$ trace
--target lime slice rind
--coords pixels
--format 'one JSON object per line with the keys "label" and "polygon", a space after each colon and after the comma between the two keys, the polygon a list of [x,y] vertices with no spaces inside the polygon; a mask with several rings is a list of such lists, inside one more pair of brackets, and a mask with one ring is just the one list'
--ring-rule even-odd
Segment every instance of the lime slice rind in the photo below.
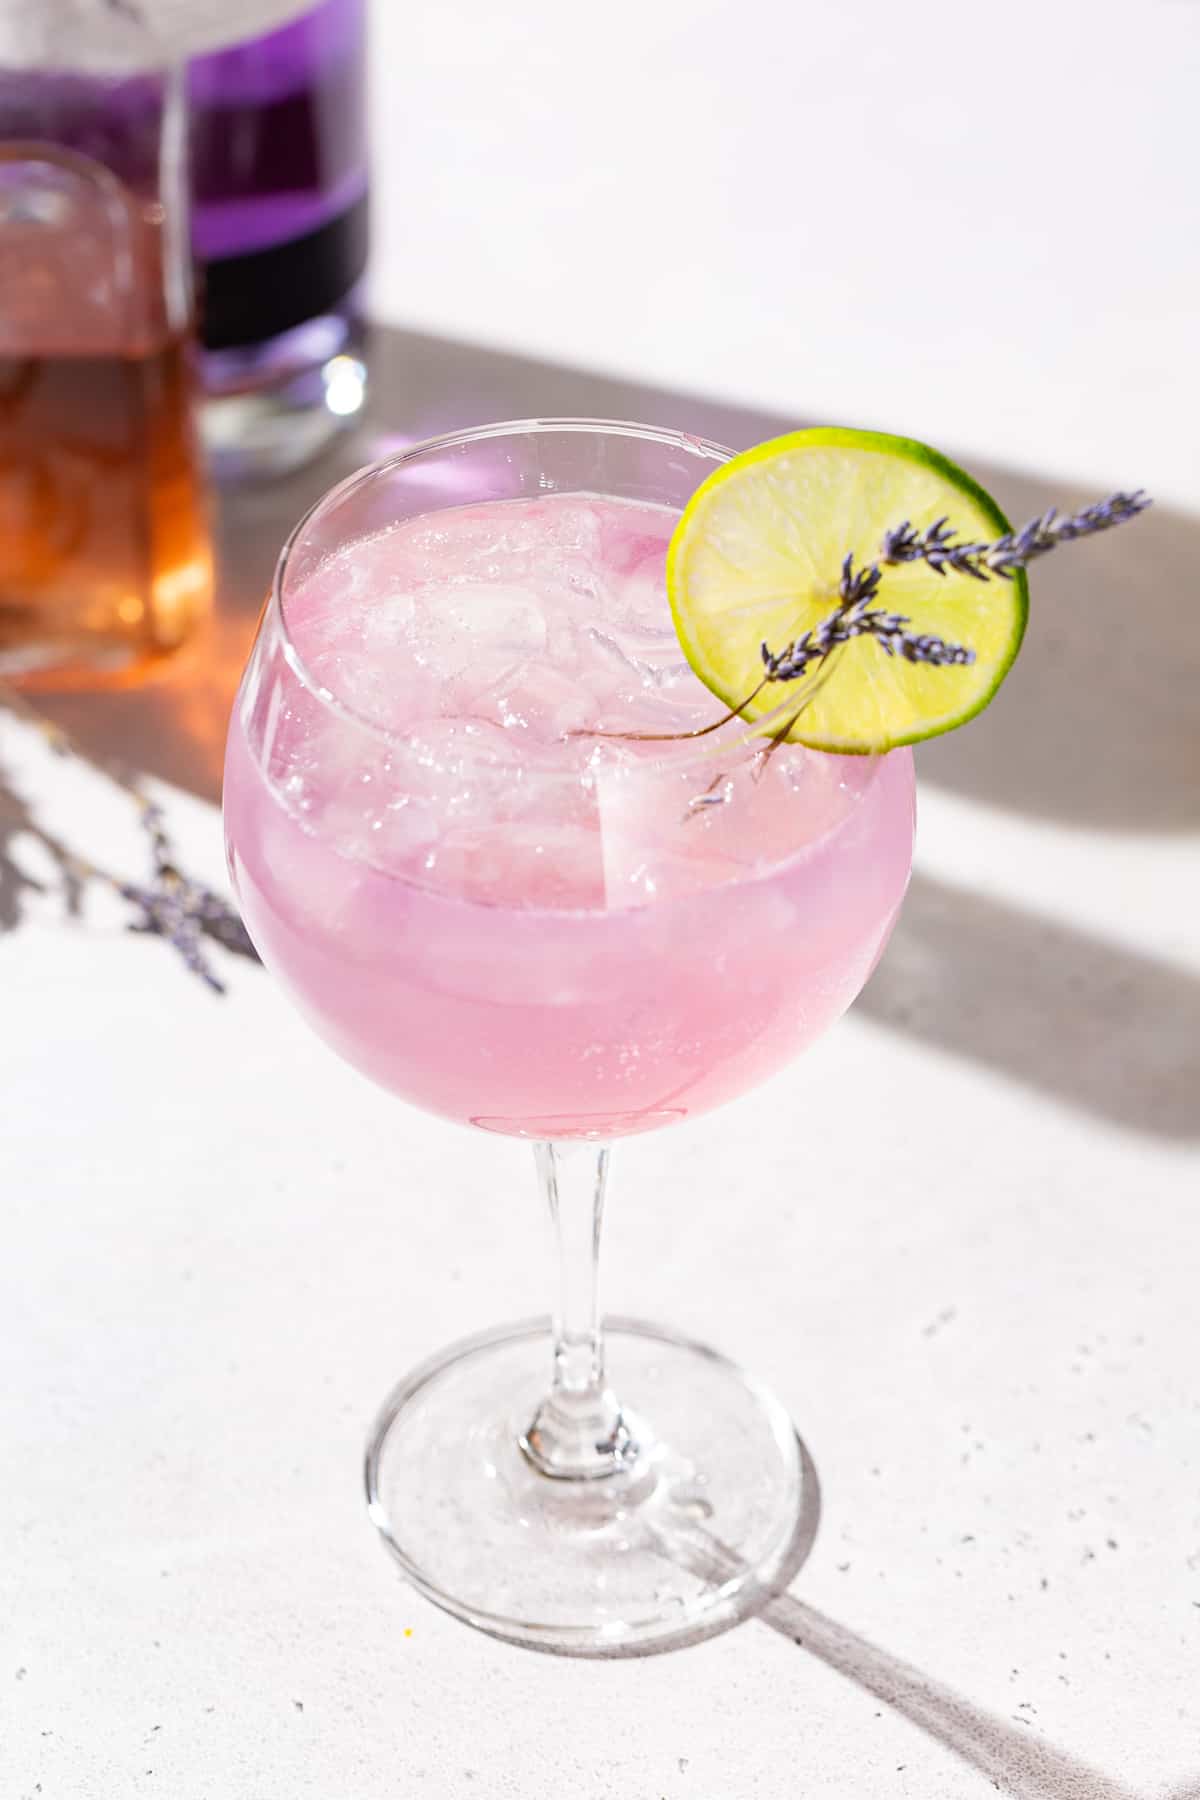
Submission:
{"label": "lime slice rind", "polygon": [[[919,532],[946,515],[959,540],[993,540],[1012,529],[1000,508],[971,477],[937,452],[911,439],[831,427],[798,432],[761,445],[715,470],[686,507],[667,554],[667,587],[676,628],[688,662],[712,692],[751,723],[770,715],[778,732],[790,683],[772,683],[747,702],[762,680],[761,643],[777,650],[836,609],[843,559],[851,551],[856,569],[879,559],[885,533],[906,520]],[[886,566],[876,605],[911,619],[911,631],[970,646],[976,660],[967,666],[937,667],[888,656],[874,639],[865,636],[843,647],[787,735],[815,749],[868,754],[941,734],[974,717],[991,699],[1019,650],[1029,608],[1024,572],[986,581],[916,561]]]}

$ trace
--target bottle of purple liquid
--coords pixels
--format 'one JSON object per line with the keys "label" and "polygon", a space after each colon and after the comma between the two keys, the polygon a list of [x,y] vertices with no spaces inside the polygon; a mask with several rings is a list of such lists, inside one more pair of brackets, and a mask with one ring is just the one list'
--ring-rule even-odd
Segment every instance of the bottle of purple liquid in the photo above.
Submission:
{"label": "bottle of purple liquid", "polygon": [[324,0],[278,30],[195,60],[190,67],[192,199],[192,238],[201,284],[206,439],[218,475],[237,478],[286,472],[318,453],[363,407],[366,379],[359,291],[367,259],[368,217],[365,69],[365,0]]}

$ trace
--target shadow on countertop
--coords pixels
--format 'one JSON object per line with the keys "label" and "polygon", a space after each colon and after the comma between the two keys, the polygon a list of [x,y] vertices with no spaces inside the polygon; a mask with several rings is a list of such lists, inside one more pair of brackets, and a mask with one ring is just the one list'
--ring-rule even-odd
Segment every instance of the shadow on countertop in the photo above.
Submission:
{"label": "shadow on countertop", "polygon": [[[787,1593],[770,1602],[757,1619],[896,1711],[958,1758],[990,1779],[997,1792],[1023,1800],[1151,1800],[1148,1792],[1109,1777],[1046,1740],[1029,1724],[1006,1720],[986,1710]],[[1200,1800],[1200,1784],[1189,1782],[1186,1786],[1161,1795],[1160,1800]]]}
{"label": "shadow on countertop", "polygon": [[[1200,565],[1200,518],[1158,504],[1134,526],[1082,544],[1036,568],[1031,622],[1024,652],[994,704],[969,729],[923,746],[921,779],[996,806],[1077,826],[1151,832],[1200,830],[1200,620],[1195,571]],[[373,394],[370,416],[318,463],[279,483],[227,492],[220,504],[220,596],[218,640],[155,684],[132,694],[63,697],[50,707],[79,736],[209,798],[219,795],[219,756],[231,695],[279,548],[297,518],[327,486],[370,459],[439,432],[508,417],[576,415],[665,421],[741,448],[808,422],[392,328],[376,327],[371,350]],[[1096,494],[973,462],[972,470],[1018,523],[1054,505],[1076,507]],[[1136,486],[1139,472],[1131,466],[1125,485]]]}
{"label": "shadow on countertop", "polygon": [[[1028,643],[996,703],[968,729],[921,747],[921,782],[1062,825],[1136,834],[1113,854],[1137,854],[1136,833],[1193,832],[1200,822],[1200,609],[1188,597],[1200,556],[1200,519],[1159,505],[1135,524],[1038,566]],[[1167,1138],[1200,1138],[1200,982],[1187,970],[983,895],[917,876],[886,959],[859,1003],[870,1016],[1120,1126]],[[302,511],[331,483],[369,459],[438,432],[506,417],[573,414],[668,421],[740,448],[805,422],[393,328],[375,329],[372,414],[317,464],[272,486],[243,488],[222,495],[219,510],[219,605],[208,637],[156,681],[135,692],[47,697],[43,707],[95,758],[111,757],[212,800],[219,798],[223,742],[230,704],[280,545]],[[1054,504],[1074,507],[1096,495],[973,464],[973,470],[1018,523]],[[3,845],[34,826],[26,804],[5,792],[0,773],[0,890],[8,896],[0,931],[19,918],[22,875]]]}
{"label": "shadow on countertop", "polygon": [[[1151,1800],[1149,1793],[1108,1776],[1048,1741],[1020,1711],[1006,1719],[989,1711],[788,1592],[776,1592],[736,1629],[757,1625],[766,1626],[899,1714],[954,1756],[990,1780],[996,1791],[1017,1800]],[[667,1542],[666,1552],[715,1584],[740,1572],[741,1561],[712,1534],[702,1530]],[[807,1447],[800,1443],[805,1502],[798,1567],[808,1559],[818,1533],[822,1506],[819,1479]],[[1200,1782],[1189,1778],[1184,1786],[1155,1795],[1154,1800],[1200,1800]]]}
{"label": "shadow on countertop", "polygon": [[[1020,1710],[1006,1718],[988,1710],[787,1591],[778,1591],[760,1600],[740,1622],[698,1631],[687,1643],[697,1643],[729,1631],[764,1625],[903,1717],[956,1758],[988,1779],[996,1791],[1019,1800],[1152,1800],[1148,1792],[1111,1777],[1048,1741]],[[715,1586],[745,1572],[742,1560],[706,1528],[690,1526],[663,1537],[662,1553]],[[786,1581],[791,1582],[810,1556],[821,1524],[822,1498],[818,1474],[806,1445],[797,1439],[802,1469],[802,1510]],[[1183,1786],[1154,1795],[1154,1800],[1200,1800],[1200,1781],[1189,1778]],[[613,1654],[632,1656],[648,1654],[643,1650]]]}
{"label": "shadow on countertop", "polygon": [[901,1034],[983,1066],[1077,1110],[1127,1129],[1175,1140],[1200,1139],[1200,981],[1189,970],[1014,904],[916,873],[887,952],[855,1005],[862,1014]]}

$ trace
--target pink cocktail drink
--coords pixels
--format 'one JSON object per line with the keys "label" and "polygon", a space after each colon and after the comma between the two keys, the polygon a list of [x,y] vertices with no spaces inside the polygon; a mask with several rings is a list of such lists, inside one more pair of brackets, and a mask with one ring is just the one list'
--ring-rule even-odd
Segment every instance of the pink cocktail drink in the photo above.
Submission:
{"label": "pink cocktail drink", "polygon": [[391,1092],[452,1119],[531,1138],[560,1273],[553,1320],[507,1326],[450,1347],[392,1389],[367,1443],[366,1478],[370,1516],[411,1582],[439,1605],[500,1637],[585,1654],[675,1643],[740,1617],[793,1572],[810,1536],[812,1492],[794,1430],[779,1403],[720,1354],[655,1326],[600,1322],[595,1272],[612,1138],[677,1121],[733,1097],[775,1072],[850,1004],[880,954],[907,885],[914,825],[911,756],[835,757],[753,735],[698,682],[683,658],[665,595],[665,550],[684,504],[727,454],[719,446],[653,427],[564,419],[491,426],[430,441],[356,475],[317,504],[286,546],[230,727],[225,801],[229,858],[245,919],[260,952],[328,1043]]}
{"label": "pink cocktail drink", "polygon": [[[252,937],[314,1024],[341,1054],[394,1093],[457,1121],[530,1138],[559,1273],[552,1318],[500,1326],[447,1347],[394,1385],[371,1427],[364,1468],[369,1516],[411,1582],[436,1604],[492,1635],[565,1653],[601,1656],[685,1644],[746,1616],[790,1583],[813,1540],[819,1503],[810,1460],[781,1404],[717,1350],[652,1323],[602,1318],[596,1278],[612,1138],[685,1119],[768,1078],[848,1007],[881,954],[909,879],[914,817],[911,753],[834,757],[787,741],[797,721],[823,740],[872,747],[952,727],[986,703],[1018,648],[1026,611],[1023,563],[1060,543],[1124,521],[1148,504],[1140,491],[1012,531],[994,503],[951,463],[912,441],[834,429],[795,433],[739,458],[692,435],[631,423],[562,419],[497,424],[431,439],[355,475],[314,506],[285,547],[231,724],[225,794],[230,865]],[[684,660],[667,601],[667,569],[685,640],[717,689],[771,709],[752,725],[722,709]],[[1007,583],[998,605],[981,603],[978,588]],[[698,1216],[688,1194],[676,1218],[680,1233]]]}
{"label": "pink cocktail drink", "polygon": [[609,1137],[667,1123],[727,1100],[769,1076],[836,1018],[857,994],[883,947],[905,889],[912,849],[913,779],[908,751],[881,758],[831,757],[789,743],[770,753],[736,721],[702,738],[680,736],[720,717],[721,708],[684,663],[665,598],[665,551],[677,514],[661,504],[569,493],[446,507],[349,542],[298,576],[284,598],[278,654],[248,680],[231,733],[225,785],[229,852],[244,918],[267,964],[285,980],[315,1027],[347,1059],[401,1097],[460,1121],[538,1138]]}

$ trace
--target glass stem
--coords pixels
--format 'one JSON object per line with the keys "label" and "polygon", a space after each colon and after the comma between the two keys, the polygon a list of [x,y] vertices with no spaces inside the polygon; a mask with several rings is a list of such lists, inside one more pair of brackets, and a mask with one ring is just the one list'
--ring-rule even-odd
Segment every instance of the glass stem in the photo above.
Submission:
{"label": "glass stem", "polygon": [[520,1442],[527,1457],[544,1474],[561,1479],[590,1480],[607,1476],[628,1465],[638,1453],[615,1395],[606,1382],[603,1339],[598,1300],[599,1250],[610,1146],[546,1141],[534,1145],[538,1177],[549,1214],[557,1264],[558,1289],[552,1325],[554,1362],[552,1386]]}

